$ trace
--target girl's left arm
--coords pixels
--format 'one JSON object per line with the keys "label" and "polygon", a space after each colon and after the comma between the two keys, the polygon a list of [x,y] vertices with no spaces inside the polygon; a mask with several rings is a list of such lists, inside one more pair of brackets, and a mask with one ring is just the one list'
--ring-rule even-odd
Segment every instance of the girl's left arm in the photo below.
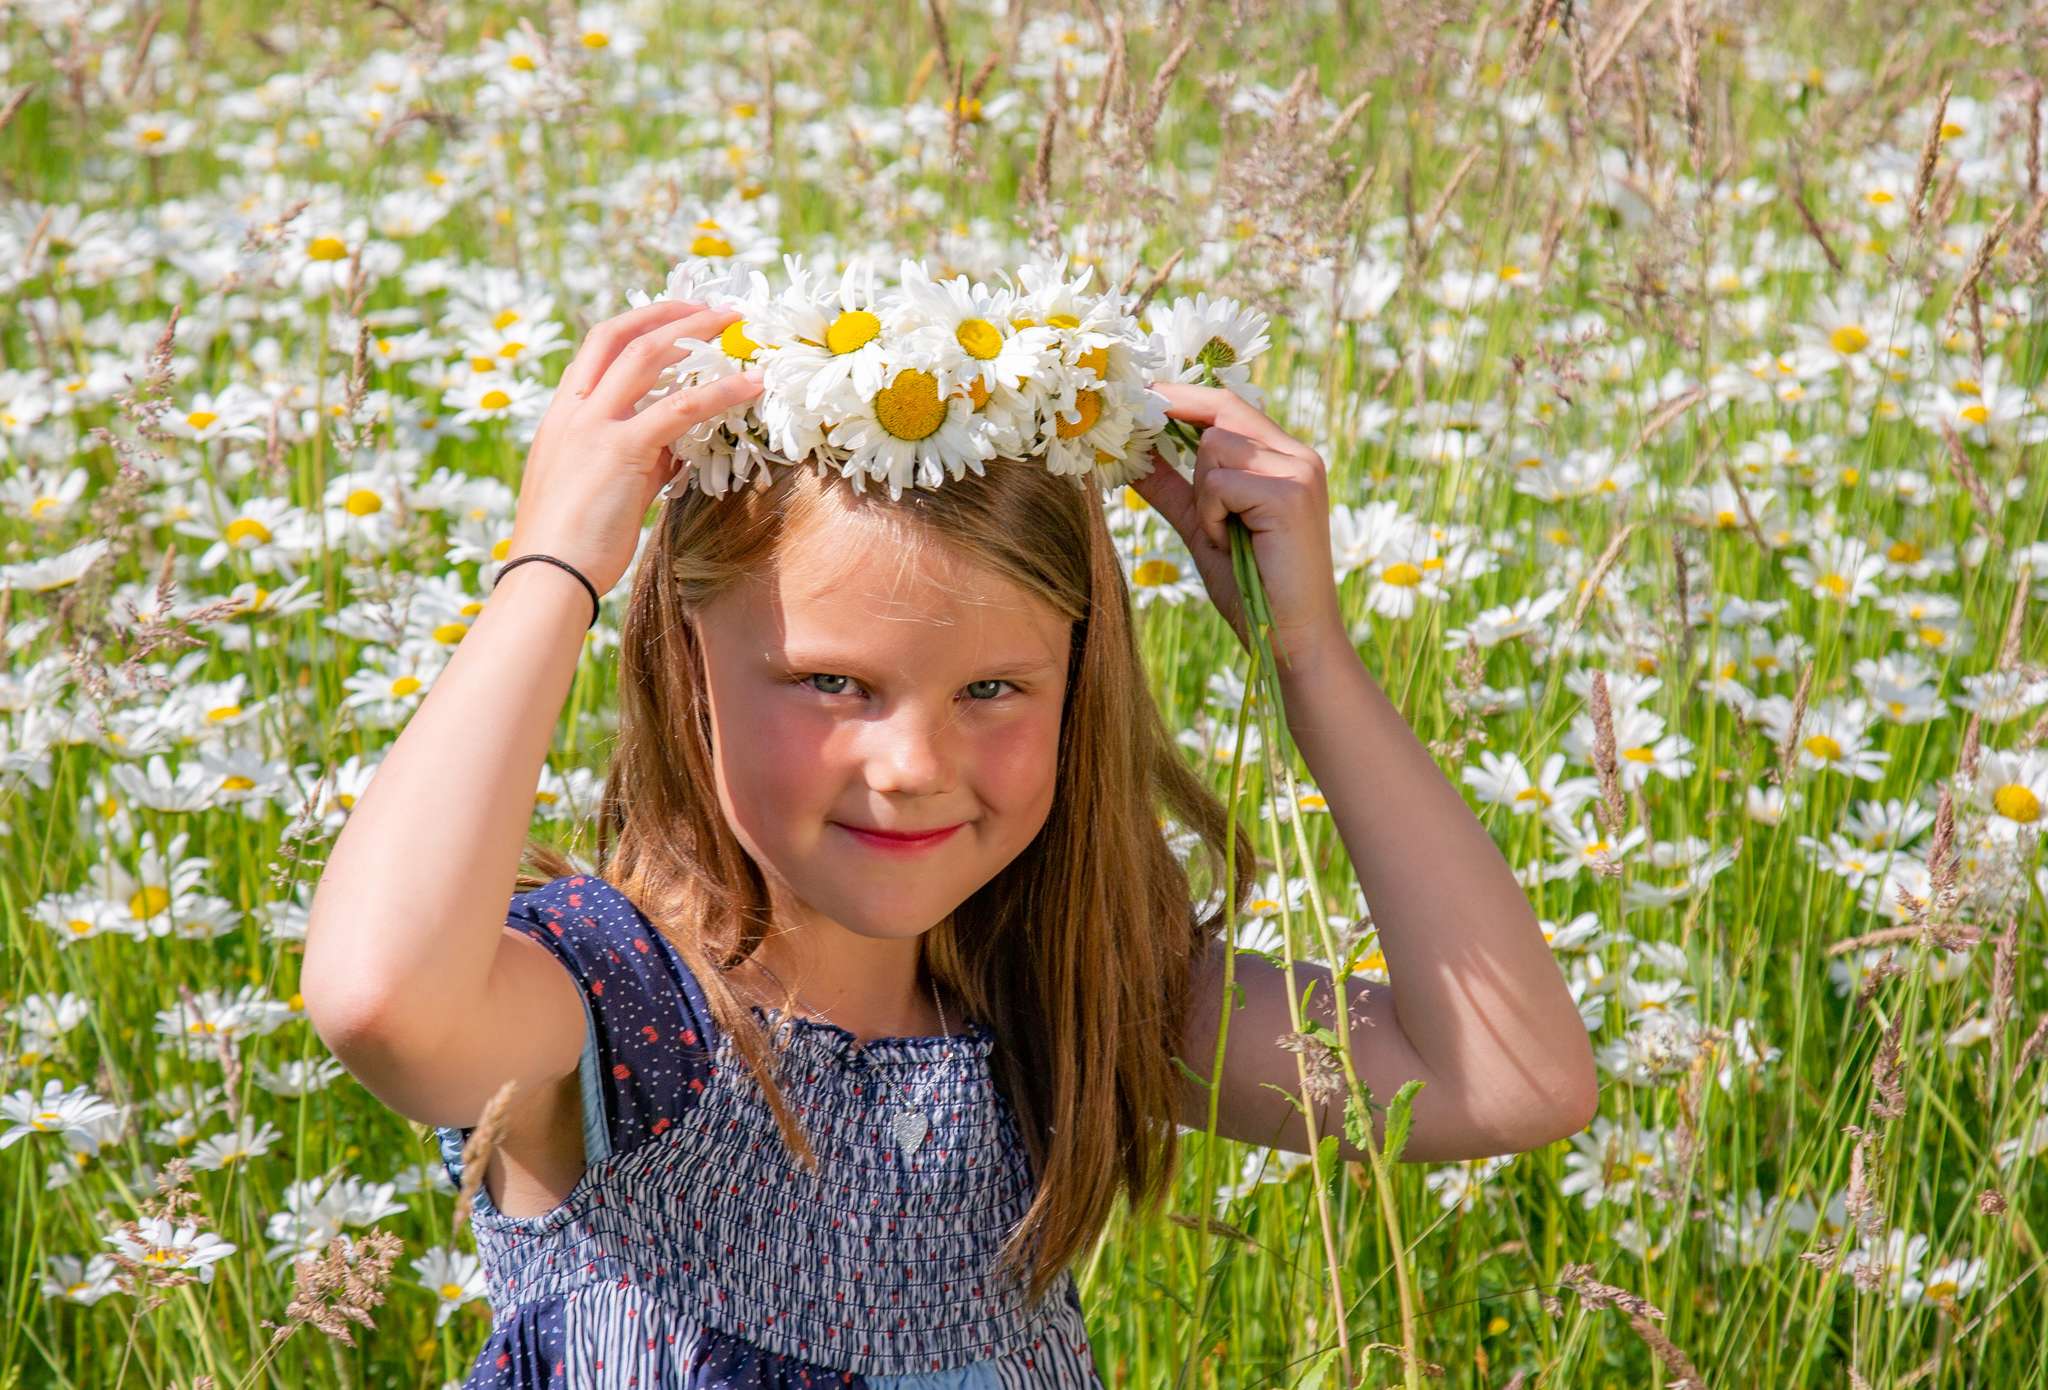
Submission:
{"label": "girl's left arm", "polygon": [[[1273,617],[1273,636],[1289,729],[1330,810],[1371,910],[1390,983],[1345,980],[1350,1049],[1359,1076],[1382,1105],[1408,1080],[1420,1079],[1404,1160],[1437,1161],[1491,1156],[1537,1148],[1585,1128],[1597,1108],[1597,1075],[1587,1029],[1530,904],[1493,839],[1361,661],[1340,613],[1329,541],[1326,477],[1322,459],[1241,398],[1222,390],[1155,382],[1175,417],[1206,425],[1191,485],[1164,465],[1135,486],[1187,540],[1212,599],[1243,640],[1244,630],[1223,524],[1233,512],[1249,527]],[[1293,1030],[1285,972],[1256,954],[1239,953],[1233,968],[1235,991],[1217,1102],[1219,1134],[1299,1152],[1308,1148],[1297,1055],[1278,1045]],[[1214,1062],[1228,944],[1219,941],[1197,967],[1180,1058],[1205,1078]],[[1330,970],[1296,962],[1296,994],[1313,986],[1306,1014],[1337,1030]],[[1366,1157],[1344,1135],[1342,1089],[1317,1106],[1317,1135],[1337,1134],[1345,1159]],[[1206,1129],[1210,1088],[1184,1078],[1180,1123]],[[1384,1138],[1384,1115],[1374,1111],[1375,1142]]]}
{"label": "girl's left arm", "polygon": [[[1390,982],[1346,981],[1351,1053],[1360,1078],[1383,1104],[1408,1080],[1420,1078],[1404,1160],[1467,1159],[1529,1150],[1575,1133],[1590,1123],[1597,1101],[1597,1079],[1586,1027],[1528,901],[1490,836],[1346,641],[1282,664],[1282,694],[1292,731],[1348,851],[1371,911]],[[1217,1126],[1227,1136],[1299,1152],[1308,1148],[1304,1117],[1288,1098],[1300,1092],[1297,1055],[1276,1045],[1292,1028],[1285,972],[1257,954],[1240,952],[1232,970],[1239,1003],[1230,1016]],[[1196,970],[1181,1056],[1202,1077],[1212,1069],[1222,1002],[1225,942],[1218,941]],[[1296,961],[1296,992],[1313,988],[1305,1014],[1337,1030],[1330,970]],[[1345,1158],[1365,1158],[1344,1135],[1342,1093],[1318,1107],[1317,1135],[1338,1134]],[[1207,1126],[1208,1089],[1185,1080],[1182,1124]],[[1374,1112],[1375,1143],[1383,1139],[1384,1115]]]}

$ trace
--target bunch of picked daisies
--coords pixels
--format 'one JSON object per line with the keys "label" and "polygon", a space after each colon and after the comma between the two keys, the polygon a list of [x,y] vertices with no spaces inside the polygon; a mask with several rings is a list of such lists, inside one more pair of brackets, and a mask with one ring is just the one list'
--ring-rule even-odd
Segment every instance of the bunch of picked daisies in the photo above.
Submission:
{"label": "bunch of picked daisies", "polygon": [[[1070,279],[1063,265],[1025,265],[999,289],[959,277],[935,282],[920,261],[903,260],[898,284],[878,284],[872,268],[855,262],[831,288],[797,256],[784,257],[788,284],[778,292],[761,270],[693,258],[675,266],[659,299],[685,300],[741,313],[715,340],[678,339],[689,352],[641,404],[757,365],[763,370],[763,391],[744,405],[694,427],[670,447],[696,487],[717,497],[750,480],[765,487],[773,463],[838,469],[860,492],[869,481],[886,484],[893,501],[909,487],[932,488],[998,458],[1035,461],[1083,486],[1116,487],[1150,473],[1153,447],[1185,475],[1191,466],[1188,437],[1167,429],[1166,402],[1148,383],[1169,380],[1224,386],[1262,405],[1246,365],[1268,346],[1264,315],[1224,298],[1179,298],[1141,323],[1120,291],[1086,292],[1092,269]],[[635,307],[653,300],[631,291]]]}

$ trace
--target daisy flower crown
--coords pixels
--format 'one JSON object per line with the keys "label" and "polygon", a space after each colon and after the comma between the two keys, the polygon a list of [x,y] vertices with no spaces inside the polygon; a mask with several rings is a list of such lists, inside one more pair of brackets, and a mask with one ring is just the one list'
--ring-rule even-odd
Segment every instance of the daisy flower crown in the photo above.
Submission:
{"label": "daisy flower crown", "polygon": [[660,296],[628,292],[634,307],[664,299],[690,301],[741,315],[714,339],[678,338],[687,353],[640,404],[759,366],[763,391],[743,405],[693,427],[669,446],[682,468],[662,495],[685,485],[719,497],[748,483],[767,487],[775,464],[838,470],[860,493],[870,482],[886,486],[893,501],[909,488],[935,488],[999,458],[1041,464],[1052,473],[1110,490],[1151,473],[1153,448],[1185,475],[1191,468],[1190,436],[1168,428],[1165,398],[1148,385],[1164,379],[1223,386],[1262,406],[1247,365],[1269,346],[1264,315],[1227,298],[1181,297],[1141,318],[1120,290],[1089,291],[1092,267],[1070,278],[1063,263],[1025,264],[995,289],[962,275],[935,281],[921,261],[904,259],[895,284],[878,283],[873,266],[855,261],[831,286],[797,256],[784,256],[786,283],[778,290],[760,270],[692,258],[675,265]]}

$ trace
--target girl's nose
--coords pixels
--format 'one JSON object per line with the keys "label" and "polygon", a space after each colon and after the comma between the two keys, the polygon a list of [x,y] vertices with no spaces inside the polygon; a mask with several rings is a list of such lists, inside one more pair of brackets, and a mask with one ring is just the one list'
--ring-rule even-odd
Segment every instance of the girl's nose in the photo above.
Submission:
{"label": "girl's nose", "polygon": [[951,710],[932,712],[906,701],[887,717],[872,723],[866,753],[866,777],[873,791],[903,795],[928,795],[950,791],[954,783],[953,756],[951,750]]}

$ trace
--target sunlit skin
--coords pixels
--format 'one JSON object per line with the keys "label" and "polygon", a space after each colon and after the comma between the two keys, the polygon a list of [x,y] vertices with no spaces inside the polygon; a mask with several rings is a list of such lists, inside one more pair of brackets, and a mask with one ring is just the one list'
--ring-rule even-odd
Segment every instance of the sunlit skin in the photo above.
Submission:
{"label": "sunlit skin", "polygon": [[[863,1038],[940,1032],[935,1003],[917,973],[921,937],[1030,844],[1053,803],[1070,624],[1045,602],[984,568],[940,550],[914,559],[883,525],[836,502],[841,511],[788,540],[770,571],[709,603],[699,619],[711,706],[717,790],[722,811],[769,885],[775,928],[753,961],[730,978],[766,1003],[779,1000],[778,979],[798,991],[801,1013],[820,1015]],[[843,827],[928,831],[959,823],[961,828],[937,843],[910,849],[872,846]]]}

